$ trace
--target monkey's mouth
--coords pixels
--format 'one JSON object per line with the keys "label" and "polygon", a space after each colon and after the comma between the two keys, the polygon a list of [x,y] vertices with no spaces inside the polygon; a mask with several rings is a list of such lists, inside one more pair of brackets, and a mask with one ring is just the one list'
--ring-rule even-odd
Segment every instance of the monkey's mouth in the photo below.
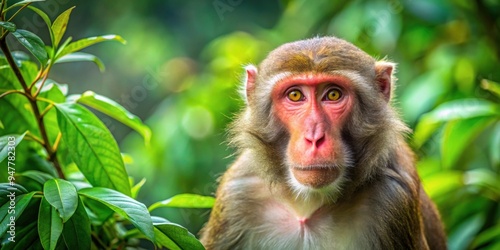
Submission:
{"label": "monkey's mouth", "polygon": [[338,177],[339,173],[339,168],[332,166],[308,166],[306,167],[292,167],[291,171],[294,177],[298,182],[302,184],[316,189],[321,188],[330,184]]}

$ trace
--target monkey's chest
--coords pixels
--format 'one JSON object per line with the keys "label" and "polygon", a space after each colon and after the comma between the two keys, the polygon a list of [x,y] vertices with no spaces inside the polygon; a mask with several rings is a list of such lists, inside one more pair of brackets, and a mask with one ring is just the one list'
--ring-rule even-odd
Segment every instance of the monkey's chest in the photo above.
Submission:
{"label": "monkey's chest", "polygon": [[245,249],[349,249],[360,249],[358,238],[362,233],[359,229],[355,221],[351,221],[334,219],[334,216],[327,209],[319,209],[303,213],[308,216],[300,215],[291,208],[275,203],[271,203],[262,207],[260,215],[253,223],[254,227],[249,231],[245,237]]}

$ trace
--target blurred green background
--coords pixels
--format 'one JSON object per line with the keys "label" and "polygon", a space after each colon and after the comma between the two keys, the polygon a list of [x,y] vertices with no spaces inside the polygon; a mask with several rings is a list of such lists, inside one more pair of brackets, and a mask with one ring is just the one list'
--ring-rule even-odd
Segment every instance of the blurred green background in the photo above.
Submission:
{"label": "blurred green background", "polygon": [[[147,181],[138,198],[148,205],[180,193],[214,194],[217,179],[231,162],[234,150],[226,146],[226,127],[243,104],[237,92],[243,73],[242,67],[249,63],[258,64],[269,51],[282,43],[315,36],[334,35],[348,40],[375,57],[397,62],[397,99],[394,103],[410,127],[415,128],[425,113],[435,110],[418,129],[419,138],[409,138],[420,160],[418,167],[426,189],[440,209],[448,233],[450,249],[500,248],[500,128],[498,104],[500,99],[491,90],[500,79],[500,0],[397,0],[317,1],[215,0],[205,1],[151,0],[147,1],[49,0],[41,6],[52,19],[67,8],[76,5],[67,33],[75,39],[111,33],[123,36],[128,44],[108,43],[89,48],[87,52],[98,55],[108,67],[103,74],[92,63],[63,64],[56,66],[51,76],[56,81],[69,84],[70,93],[81,93],[88,90],[110,97],[147,122],[153,132],[152,144],[146,147],[139,135],[106,117],[102,118],[120,143],[123,152],[131,156],[127,171],[138,181],[145,177]],[[196,234],[208,217],[209,210],[163,208],[153,211],[183,225]],[[491,107],[489,115],[472,111],[460,117],[461,105],[453,106],[459,115],[448,119],[436,107],[457,100],[467,100],[474,105],[483,100]],[[26,28],[42,36],[46,30],[41,20],[30,14],[19,17]]]}

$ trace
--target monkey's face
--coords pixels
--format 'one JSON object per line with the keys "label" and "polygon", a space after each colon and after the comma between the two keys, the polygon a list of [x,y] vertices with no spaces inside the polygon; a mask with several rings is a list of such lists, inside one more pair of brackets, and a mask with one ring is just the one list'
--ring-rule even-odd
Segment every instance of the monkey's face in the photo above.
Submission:
{"label": "monkey's face", "polygon": [[406,127],[396,120],[388,105],[391,94],[392,73],[394,64],[382,61],[378,62],[355,46],[337,38],[330,37],[322,39],[312,39],[286,44],[272,51],[260,65],[258,69],[251,65],[246,68],[245,86],[248,108],[243,119],[237,124],[244,128],[256,142],[252,144],[242,136],[235,139],[244,147],[261,149],[254,151],[266,157],[271,164],[255,164],[262,167],[261,172],[271,180],[287,180],[295,193],[326,195],[334,199],[340,195],[339,189],[343,186],[354,186],[367,180],[376,173],[377,169],[389,157],[386,145],[392,145],[393,131],[405,131]]}
{"label": "monkey's face", "polygon": [[349,163],[349,153],[341,138],[341,130],[352,107],[354,95],[349,79],[341,75],[303,73],[286,78],[276,83],[272,92],[272,96],[275,113],[290,135],[286,151],[286,160],[288,168],[289,179],[294,188],[305,189],[321,189],[329,187],[337,188],[345,173],[345,168]]}

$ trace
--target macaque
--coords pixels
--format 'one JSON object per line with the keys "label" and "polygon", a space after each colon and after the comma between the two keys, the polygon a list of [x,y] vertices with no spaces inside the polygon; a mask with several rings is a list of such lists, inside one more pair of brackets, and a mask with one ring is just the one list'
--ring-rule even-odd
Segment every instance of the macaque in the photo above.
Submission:
{"label": "macaque", "polygon": [[247,66],[244,92],[246,107],[230,128],[230,143],[238,148],[238,157],[222,177],[216,196],[216,202],[208,222],[202,230],[201,241],[208,250],[243,249],[336,249],[371,250],[446,249],[446,239],[440,217],[435,207],[423,189],[415,168],[414,155],[404,140],[409,131],[390,104],[393,93],[395,64],[384,60],[378,61],[350,43],[335,37],[321,37],[284,44],[271,52],[259,66]]}

